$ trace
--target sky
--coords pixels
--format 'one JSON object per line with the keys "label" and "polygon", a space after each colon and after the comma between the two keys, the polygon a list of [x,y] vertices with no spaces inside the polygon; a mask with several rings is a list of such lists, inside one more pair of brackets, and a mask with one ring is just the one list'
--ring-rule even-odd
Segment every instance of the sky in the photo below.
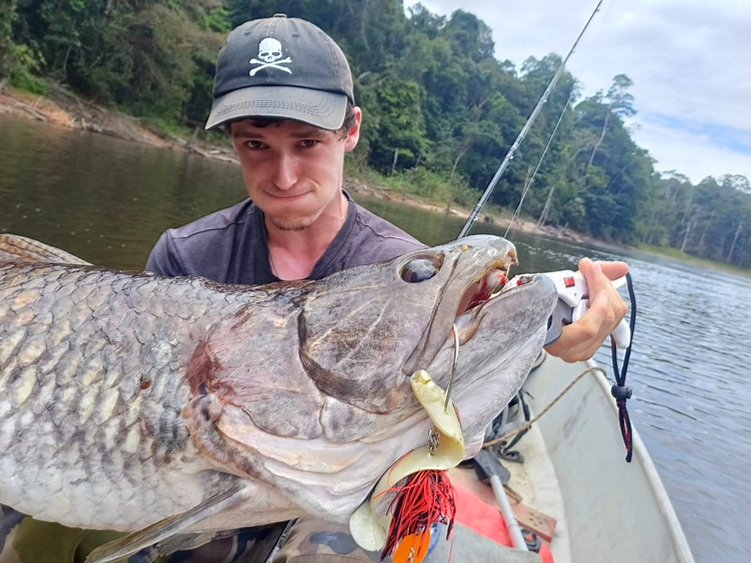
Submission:
{"label": "sky", "polygon": [[[579,82],[584,96],[607,91],[616,75],[625,74],[634,82],[629,92],[634,98],[633,107],[638,113],[626,123],[635,142],[656,160],[655,170],[662,173],[673,171],[682,174],[695,184],[708,176],[735,174],[751,179],[751,0],[604,0],[568,62],[567,69]],[[421,0],[421,4],[434,14],[447,15],[458,9],[474,14],[493,30],[496,59],[512,61],[518,71],[528,56],[541,58],[553,52],[564,58],[598,4],[598,0]],[[404,0],[405,10],[418,2]]]}

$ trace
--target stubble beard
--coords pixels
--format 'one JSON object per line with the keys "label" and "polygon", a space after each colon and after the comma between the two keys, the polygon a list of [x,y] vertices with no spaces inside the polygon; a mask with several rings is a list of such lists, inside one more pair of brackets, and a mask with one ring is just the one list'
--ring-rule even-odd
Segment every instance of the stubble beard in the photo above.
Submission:
{"label": "stubble beard", "polygon": [[310,215],[293,217],[275,216],[268,217],[274,227],[282,231],[288,231],[292,232],[305,230],[312,225],[320,214],[315,215]]}

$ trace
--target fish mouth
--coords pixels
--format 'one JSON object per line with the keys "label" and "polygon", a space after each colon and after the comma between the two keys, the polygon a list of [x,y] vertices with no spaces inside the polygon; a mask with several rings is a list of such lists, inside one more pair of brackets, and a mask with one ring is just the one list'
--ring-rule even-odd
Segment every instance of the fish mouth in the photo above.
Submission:
{"label": "fish mouth", "polygon": [[408,376],[418,369],[423,369],[430,364],[449,338],[453,339],[451,331],[455,331],[460,345],[470,340],[475,333],[479,324],[480,315],[485,305],[502,294],[504,289],[508,287],[508,273],[511,266],[518,264],[515,250],[513,246],[505,255],[497,257],[480,275],[469,280],[462,280],[465,286],[458,299],[451,297],[452,291],[446,291],[434,310],[432,318],[421,343],[403,365],[403,373]]}
{"label": "fish mouth", "polygon": [[475,333],[479,324],[479,316],[484,306],[492,300],[497,298],[503,293],[513,290],[508,284],[508,268],[497,268],[491,270],[482,278],[469,287],[462,296],[458,305],[452,326],[452,331],[456,333],[460,345],[470,340]]}
{"label": "fish mouth", "polygon": [[[486,319],[493,317],[500,318],[492,324],[498,325],[498,331],[509,332],[513,323],[529,323],[542,327],[552,311],[553,297],[556,293],[555,288],[544,275],[527,274],[525,284],[509,283],[509,267],[517,264],[515,250],[505,256],[492,264],[477,278],[468,283],[458,299],[453,301],[453,309],[450,299],[440,303],[436,308],[422,347],[416,349],[403,366],[403,372],[407,375],[431,365],[441,351],[448,347],[454,348],[471,342]],[[538,320],[538,309],[545,312]],[[520,309],[528,314],[519,313]]]}
{"label": "fish mouth", "polygon": [[[487,273],[484,278],[467,289],[459,303],[451,330],[460,346],[472,340],[479,328],[481,319],[486,307],[496,300],[504,300],[509,298],[511,294],[521,291],[522,285],[513,282],[509,285],[508,269],[496,269]],[[535,274],[525,275],[524,287],[532,284],[539,287],[541,285],[545,286],[540,293],[552,293],[545,277]],[[531,285],[522,289],[525,291],[532,289]]]}

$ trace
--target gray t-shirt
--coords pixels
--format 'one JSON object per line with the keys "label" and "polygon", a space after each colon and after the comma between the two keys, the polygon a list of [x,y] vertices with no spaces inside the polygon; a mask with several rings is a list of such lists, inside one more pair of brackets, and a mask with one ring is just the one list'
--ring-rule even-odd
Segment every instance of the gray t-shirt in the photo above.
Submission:
{"label": "gray t-shirt", "polygon": [[[267,235],[262,211],[248,199],[233,206],[206,216],[181,227],[165,231],[152,250],[146,265],[146,270],[169,276],[198,275],[220,282],[256,285],[280,281],[271,271],[268,252]],[[329,247],[315,265],[309,279],[320,279],[340,270],[390,259],[425,246],[407,233],[357,204],[344,192],[349,201],[347,217],[343,226]]]}

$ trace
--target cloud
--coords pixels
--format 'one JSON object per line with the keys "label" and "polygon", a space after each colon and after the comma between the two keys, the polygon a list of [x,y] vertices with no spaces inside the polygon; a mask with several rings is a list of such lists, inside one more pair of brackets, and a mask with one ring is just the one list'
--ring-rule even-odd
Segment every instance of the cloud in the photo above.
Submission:
{"label": "cloud", "polygon": [[[657,171],[676,170],[696,182],[709,175],[738,174],[751,178],[751,67],[747,62],[751,46],[751,3],[747,0],[728,0],[710,3],[702,0],[605,0],[569,61],[568,69],[580,81],[585,97],[608,89],[615,74],[625,74],[635,83],[631,89],[637,114],[629,123],[635,141],[655,158]],[[542,57],[552,52],[564,57],[597,4],[591,0],[560,0],[554,3],[544,0],[498,0],[426,0],[421,3],[433,13],[448,15],[458,8],[473,13],[492,29],[498,59],[512,61],[518,69],[528,56]],[[405,8],[416,3],[405,0]]]}

